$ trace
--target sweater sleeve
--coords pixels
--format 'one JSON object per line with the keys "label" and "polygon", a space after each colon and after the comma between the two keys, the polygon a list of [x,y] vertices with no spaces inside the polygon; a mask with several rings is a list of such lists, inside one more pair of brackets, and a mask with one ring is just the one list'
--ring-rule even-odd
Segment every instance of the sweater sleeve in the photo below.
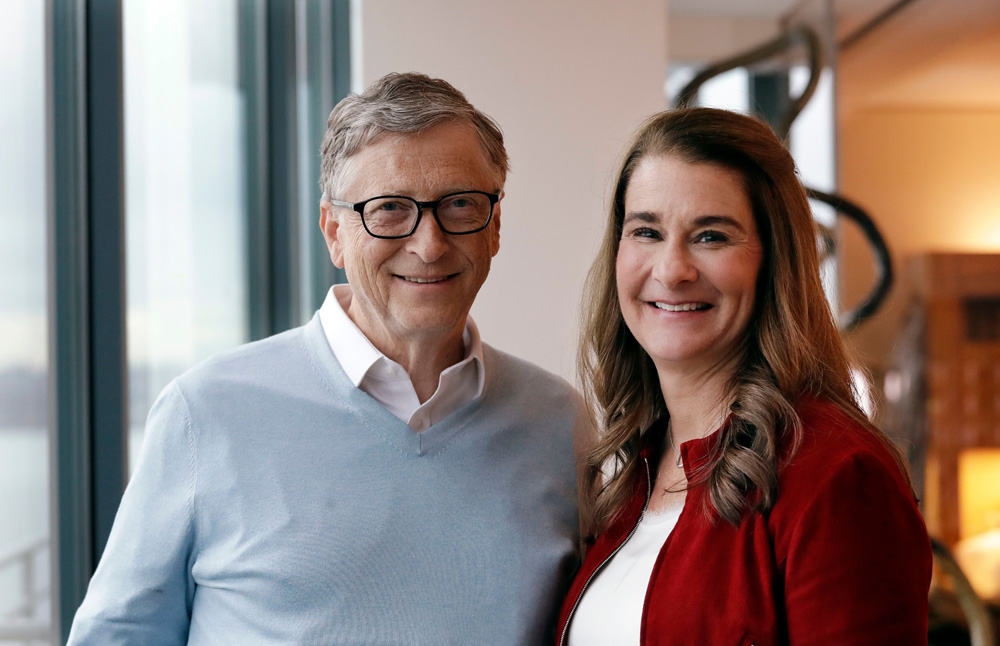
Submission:
{"label": "sweater sleeve", "polygon": [[108,646],[129,645],[162,646],[186,644],[195,587],[191,572],[194,527],[195,455],[189,415],[182,395],[174,382],[164,390],[150,412],[140,459],[124,494],[105,550],[72,625],[68,646]]}
{"label": "sweater sleeve", "polygon": [[803,646],[836,644],[843,646],[926,645],[931,557],[928,535],[908,487],[893,465],[875,453],[856,453],[843,457],[820,482],[802,484],[812,490],[788,537],[785,570],[785,595],[790,646]]}

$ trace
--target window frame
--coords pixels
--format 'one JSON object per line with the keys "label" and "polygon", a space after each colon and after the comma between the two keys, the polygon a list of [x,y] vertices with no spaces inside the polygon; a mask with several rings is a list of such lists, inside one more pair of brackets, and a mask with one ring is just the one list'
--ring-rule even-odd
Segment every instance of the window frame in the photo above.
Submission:
{"label": "window frame", "polygon": [[[123,53],[122,0],[46,0],[47,216],[48,315],[50,360],[50,459],[52,586],[52,632],[63,644],[105,545],[127,480],[127,387]],[[247,97],[245,177],[247,190],[247,264],[244,274],[250,296],[247,313],[251,340],[262,338],[304,322],[304,312],[317,308],[329,285],[344,278],[333,269],[322,242],[301,245],[300,229],[304,220],[298,197],[301,173],[318,175],[318,155],[300,156],[299,146],[320,144],[295,138],[296,132],[323,133],[325,114],[349,89],[349,0],[242,0],[239,5],[240,80]],[[296,68],[304,54],[309,62],[310,106],[305,112],[297,105]],[[296,163],[296,159],[316,160],[308,168]],[[318,188],[309,197],[319,202]]]}

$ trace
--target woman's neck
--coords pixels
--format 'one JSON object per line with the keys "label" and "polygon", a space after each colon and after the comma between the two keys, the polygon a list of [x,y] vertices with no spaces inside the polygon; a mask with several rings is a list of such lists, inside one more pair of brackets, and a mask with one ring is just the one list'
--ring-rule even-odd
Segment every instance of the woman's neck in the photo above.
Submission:
{"label": "woman's neck", "polygon": [[734,369],[716,369],[695,373],[688,371],[658,371],[661,389],[670,418],[671,433],[676,446],[690,440],[701,438],[715,431],[724,420],[731,404],[730,395],[730,384]]}

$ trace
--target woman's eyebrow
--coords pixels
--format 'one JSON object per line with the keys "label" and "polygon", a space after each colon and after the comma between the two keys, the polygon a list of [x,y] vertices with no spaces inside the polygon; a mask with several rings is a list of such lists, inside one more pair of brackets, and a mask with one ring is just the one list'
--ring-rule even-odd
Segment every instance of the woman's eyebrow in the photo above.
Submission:
{"label": "woman's eyebrow", "polygon": [[633,220],[637,220],[648,223],[655,223],[659,221],[659,219],[654,213],[647,211],[638,211],[636,212],[630,212],[626,214],[622,224],[626,224]]}
{"label": "woman's eyebrow", "polygon": [[719,215],[705,215],[697,217],[694,221],[695,226],[701,227],[704,226],[730,226],[735,228],[742,232],[746,231],[745,227],[735,218],[729,216]]}

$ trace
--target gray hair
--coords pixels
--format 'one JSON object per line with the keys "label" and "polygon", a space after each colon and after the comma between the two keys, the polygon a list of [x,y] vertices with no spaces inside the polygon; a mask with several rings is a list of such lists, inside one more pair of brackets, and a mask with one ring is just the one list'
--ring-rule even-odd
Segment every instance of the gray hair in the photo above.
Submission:
{"label": "gray hair", "polygon": [[466,123],[472,127],[486,156],[496,172],[498,188],[502,188],[510,168],[501,130],[496,122],[470,104],[462,92],[443,80],[412,72],[387,74],[361,94],[351,94],[339,102],[330,114],[321,148],[320,188],[326,198],[341,198],[344,162],[365,146],[390,133],[418,134],[445,122]]}

